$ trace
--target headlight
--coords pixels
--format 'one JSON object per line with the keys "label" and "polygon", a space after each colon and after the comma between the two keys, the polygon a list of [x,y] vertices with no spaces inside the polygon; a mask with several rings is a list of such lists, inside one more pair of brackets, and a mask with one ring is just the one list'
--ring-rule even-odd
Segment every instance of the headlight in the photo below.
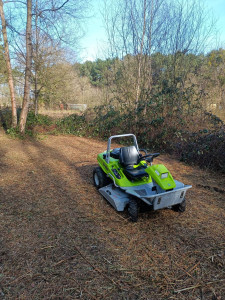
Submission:
{"label": "headlight", "polygon": [[161,179],[164,179],[168,177],[168,173],[162,173],[161,175]]}

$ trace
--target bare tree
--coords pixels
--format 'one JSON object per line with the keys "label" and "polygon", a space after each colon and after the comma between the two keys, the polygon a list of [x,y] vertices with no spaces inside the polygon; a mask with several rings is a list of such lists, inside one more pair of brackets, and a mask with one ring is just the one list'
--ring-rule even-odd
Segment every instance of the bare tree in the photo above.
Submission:
{"label": "bare tree", "polygon": [[[11,46],[14,50],[15,56],[20,59],[21,72],[23,72],[22,68],[25,64],[24,94],[22,108],[19,125],[21,132],[24,132],[25,128],[28,110],[32,88],[34,88],[36,114],[38,111],[38,101],[40,85],[39,84],[39,68],[43,58],[40,54],[41,49],[40,44],[42,38],[49,41],[46,43],[52,44],[57,48],[62,48],[66,45],[73,45],[82,36],[82,32],[80,22],[84,17],[89,1],[81,0],[53,0],[49,1],[45,0],[36,0],[32,4],[32,0],[24,2],[15,0],[16,1],[7,1],[7,5],[8,21],[7,25],[10,30],[11,38]],[[27,15],[27,19],[26,34],[23,27],[25,12]],[[26,40],[26,47],[24,45],[24,40]],[[26,53],[24,53],[25,47],[26,49]]]}
{"label": "bare tree", "polygon": [[[35,110],[36,115],[38,112],[39,88],[40,89],[38,75],[44,62],[41,53],[43,49],[41,45],[41,40],[43,40],[51,46],[50,48],[58,49],[72,45],[77,48],[79,38],[82,36],[82,27],[79,21],[83,19],[89,3],[89,1],[79,0],[62,0],[56,1],[36,0],[34,6],[34,12],[33,10],[34,18],[33,42],[34,56],[33,64],[34,82]],[[50,56],[50,52],[48,49],[48,59]],[[53,50],[53,60],[55,51]]]}
{"label": "bare tree", "polygon": [[39,50],[39,38],[38,21],[38,0],[35,0],[35,49],[35,56],[36,60],[34,60],[34,87],[35,105],[35,115],[39,114],[38,113],[38,107],[39,109],[38,101],[38,97],[39,93],[38,88],[38,62]]}
{"label": "bare tree", "polygon": [[[204,8],[200,0],[138,0],[125,0],[121,1],[115,1],[109,4],[106,1],[105,18],[106,27],[112,55],[120,58],[126,70],[123,74],[124,77],[131,76],[128,72],[127,63],[128,59],[133,66],[129,70],[133,70],[132,79],[134,88],[132,94],[133,102],[136,112],[139,106],[143,101],[144,95],[150,95],[152,88],[152,54],[158,52],[167,55],[171,55],[171,60],[167,59],[170,64],[167,68],[173,75],[175,83],[176,76],[176,70],[179,53],[186,53],[190,52],[196,54],[205,49],[212,36],[214,23],[210,15]],[[182,67],[183,72],[187,74],[189,71]]]}
{"label": "bare tree", "polygon": [[17,114],[16,103],[14,87],[14,83],[12,74],[12,70],[9,52],[9,47],[7,34],[5,16],[3,6],[3,2],[4,1],[0,0],[0,12],[2,27],[2,31],[4,43],[4,51],[7,69],[8,77],[8,81],[10,93],[12,110],[12,126],[14,129],[17,125]]}
{"label": "bare tree", "polygon": [[19,124],[20,132],[23,133],[25,132],[25,127],[26,123],[29,104],[30,96],[30,85],[31,75],[32,55],[32,41],[31,37],[32,29],[32,0],[27,0],[27,15],[26,36],[26,63],[25,76],[24,95],[22,109],[20,117],[20,122]]}
{"label": "bare tree", "polygon": [[[117,56],[121,58],[125,69],[124,76],[131,76],[131,72],[133,72],[132,79],[126,80],[124,81],[131,82],[133,87],[129,87],[129,99],[127,103],[129,106],[134,104],[135,118],[137,122],[137,112],[140,105],[143,90],[151,91],[152,83],[152,67],[151,54],[157,47],[156,32],[159,33],[163,26],[163,17],[159,18],[158,16],[163,12],[163,7],[165,0],[160,0],[156,1],[152,0],[124,0],[120,5],[116,5],[109,8],[106,3],[105,18],[106,26],[110,45],[113,56]],[[128,65],[130,65],[128,73],[128,66]]]}

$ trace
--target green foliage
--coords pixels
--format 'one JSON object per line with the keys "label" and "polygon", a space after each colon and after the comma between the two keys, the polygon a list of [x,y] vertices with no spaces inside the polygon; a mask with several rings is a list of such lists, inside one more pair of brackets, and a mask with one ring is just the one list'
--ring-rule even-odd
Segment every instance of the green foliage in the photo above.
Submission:
{"label": "green foliage", "polygon": [[[21,134],[18,127],[15,128],[11,128],[7,129],[6,133],[12,138],[24,139],[26,135],[27,136],[28,135],[26,131],[25,135],[21,135]],[[29,134],[30,136],[31,136],[31,134]],[[33,135],[32,133],[32,137]]]}
{"label": "green foliage", "polygon": [[5,109],[0,110],[0,126],[4,128],[4,130],[6,130],[10,128],[11,127],[12,119],[12,113],[11,109],[7,108],[3,108]]}
{"label": "green foliage", "polygon": [[97,59],[95,62],[87,61],[79,67],[79,74],[82,78],[83,77],[85,76],[89,78],[90,82],[92,85],[101,87],[108,84],[107,81],[107,74],[110,70],[115,61],[115,59],[107,59],[105,60]]}
{"label": "green foliage", "polygon": [[87,125],[85,122],[84,116],[79,116],[75,114],[73,114],[69,116],[59,120],[56,123],[57,128],[57,132],[59,132],[65,134],[73,134],[79,136],[84,136],[86,133],[87,129]]}
{"label": "green foliage", "polygon": [[32,111],[30,111],[27,116],[27,121],[26,125],[27,129],[32,129],[36,126],[39,125],[44,127],[45,126],[49,126],[53,124],[53,120],[49,117],[45,115],[41,115],[39,114],[35,116],[34,112]]}
{"label": "green foliage", "polygon": [[[43,129],[48,130],[49,126],[53,125],[53,121],[50,117],[43,115],[39,115],[35,116],[34,111],[29,111],[27,117],[27,121],[26,125],[25,136],[36,136],[35,129],[37,126],[41,127]],[[0,126],[2,126],[7,134],[8,134],[12,137],[20,137],[18,138],[24,137],[19,132],[18,126],[17,128],[11,128],[11,109],[5,108],[7,109],[2,109],[0,112]],[[18,120],[20,115],[21,109],[17,109],[17,114]]]}

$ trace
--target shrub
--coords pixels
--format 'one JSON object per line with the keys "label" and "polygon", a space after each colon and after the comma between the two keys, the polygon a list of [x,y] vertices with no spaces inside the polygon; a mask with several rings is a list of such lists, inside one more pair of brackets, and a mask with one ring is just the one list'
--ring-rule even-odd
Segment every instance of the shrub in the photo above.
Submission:
{"label": "shrub", "polygon": [[192,134],[188,139],[182,146],[181,153],[181,160],[192,164],[196,164],[203,168],[211,169],[217,171],[221,171],[225,173],[225,134],[224,130],[219,130],[221,131],[207,134],[203,132],[199,132],[198,134]]}
{"label": "shrub", "polygon": [[53,120],[48,116],[39,114],[37,116],[33,111],[29,111],[27,117],[26,129],[31,130],[36,126],[38,125],[43,126],[49,126],[53,124]]}
{"label": "shrub", "polygon": [[[134,110],[126,109],[122,111],[111,105],[108,106],[100,106],[95,108],[95,117],[92,113],[92,118],[87,125],[84,118],[82,116],[82,130],[83,135],[88,132],[88,135],[96,136],[105,139],[112,135],[127,133],[135,133],[141,148],[146,148],[150,151],[159,151],[177,155],[182,160],[188,163],[196,164],[202,167],[225,172],[225,141],[224,124],[217,116],[203,112],[200,120],[198,113],[190,116],[187,114],[183,120],[178,119],[173,115],[168,114],[164,116],[159,116],[154,112],[142,118],[139,118],[136,124]],[[78,124],[73,130],[73,134],[76,134]]]}
{"label": "shrub", "polygon": [[56,123],[57,129],[60,133],[67,134],[72,134],[80,136],[84,136],[86,134],[87,128],[87,124],[85,121],[85,117],[74,114],[71,115],[57,121]]}
{"label": "shrub", "polygon": [[7,131],[7,129],[11,128],[12,118],[12,113],[11,109],[7,108],[3,108],[5,109],[0,110],[0,126],[4,128],[5,131]]}
{"label": "shrub", "polygon": [[[36,126],[39,126],[46,129],[53,124],[53,120],[49,117],[44,115],[37,115],[36,117],[33,111],[29,111],[27,117],[26,129],[25,130],[25,135],[31,136],[35,135],[35,130],[34,130]],[[18,127],[16,128],[11,128],[12,113],[11,109],[7,108],[6,108],[0,111],[0,126],[2,126],[7,134],[9,134],[13,137],[20,137],[20,135]],[[21,110],[19,107],[17,110],[17,117],[19,121],[19,119]]]}

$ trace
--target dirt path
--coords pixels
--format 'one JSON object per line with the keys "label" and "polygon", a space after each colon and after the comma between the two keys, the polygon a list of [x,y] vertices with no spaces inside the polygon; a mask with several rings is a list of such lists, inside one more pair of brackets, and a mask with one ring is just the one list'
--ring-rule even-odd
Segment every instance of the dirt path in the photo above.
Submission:
{"label": "dirt path", "polygon": [[10,139],[0,132],[0,299],[151,299],[225,299],[225,239],[224,232],[225,218],[224,201],[225,177],[187,166],[167,156],[162,156],[156,161],[165,163],[175,178],[193,186],[188,192],[188,209],[183,215],[169,210],[157,212],[147,212],[140,215],[139,222],[135,224],[129,222],[126,213],[117,213],[101,196],[92,185],[92,172],[96,162],[96,155],[106,149],[106,143],[88,139],[69,136],[50,136],[38,141],[23,141]]}

